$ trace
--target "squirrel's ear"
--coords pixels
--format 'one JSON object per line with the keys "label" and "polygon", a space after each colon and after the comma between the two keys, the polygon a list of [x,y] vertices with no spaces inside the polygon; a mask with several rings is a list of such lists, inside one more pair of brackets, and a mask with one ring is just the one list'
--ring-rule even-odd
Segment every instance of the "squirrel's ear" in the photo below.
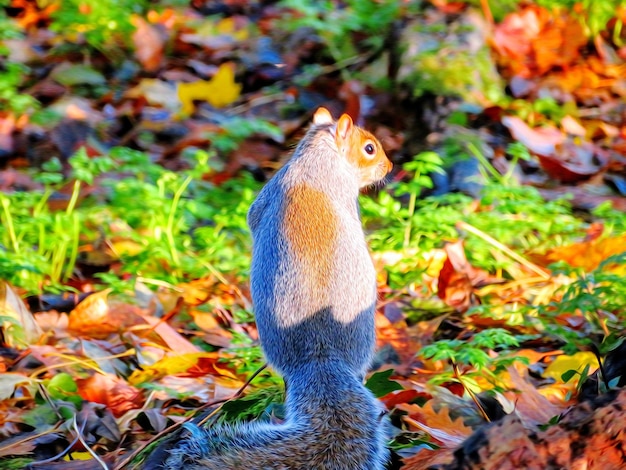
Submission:
{"label": "squirrel's ear", "polygon": [[338,121],[336,131],[336,135],[342,139],[346,139],[347,136],[353,127],[353,122],[351,118],[348,114],[343,114]]}
{"label": "squirrel's ear", "polygon": [[333,124],[333,119],[331,114],[325,107],[321,107],[314,113],[313,120],[314,125],[320,125]]}

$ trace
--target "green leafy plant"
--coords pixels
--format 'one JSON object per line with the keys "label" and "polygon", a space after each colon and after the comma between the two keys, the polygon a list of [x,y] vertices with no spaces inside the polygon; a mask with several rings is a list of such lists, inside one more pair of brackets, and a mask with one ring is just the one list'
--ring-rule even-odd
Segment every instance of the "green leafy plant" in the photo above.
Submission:
{"label": "green leafy plant", "polygon": [[34,112],[39,106],[39,102],[33,97],[27,94],[21,92],[21,88],[26,80],[29,68],[21,64],[10,62],[6,62],[0,65],[0,111],[10,111],[17,115],[28,114]]}
{"label": "green leafy plant", "polygon": [[115,52],[119,45],[127,45],[130,37],[135,28],[131,20],[133,14],[141,14],[145,12],[148,5],[147,1],[123,0],[64,0],[58,2],[58,8],[53,14],[52,30],[64,34],[75,42],[80,42],[81,36],[89,46],[106,54],[110,55]]}
{"label": "green leafy plant", "polygon": [[[479,376],[486,378],[495,382],[497,373],[503,370],[516,361],[526,361],[526,359],[513,356],[507,356],[501,352],[519,345],[521,340],[502,328],[492,328],[492,329],[480,331],[467,340],[455,339],[440,340],[426,346],[420,351],[420,355],[426,359],[450,361],[454,366],[453,370],[439,374],[431,380],[436,384],[452,381],[460,382],[467,389],[474,393],[481,390],[475,379]],[[498,350],[499,354],[495,357],[488,354],[485,350]],[[462,374],[457,371],[459,367],[464,369]]]}
{"label": "green leafy plant", "polygon": [[[620,271],[626,266],[626,250],[623,254],[610,257],[604,261],[594,270],[588,273],[570,267],[562,263],[553,266],[553,271],[570,276],[575,276],[575,280],[562,288],[563,294],[560,301],[538,306],[537,316],[544,325],[546,334],[553,336],[563,342],[563,348],[566,353],[571,354],[593,343],[602,354],[613,348],[626,333],[624,326],[626,319],[626,283]],[[583,328],[572,328],[568,324],[558,320],[559,316],[579,314],[585,318],[587,325]]]}
{"label": "green leafy plant", "polygon": [[[174,283],[203,276],[208,272],[245,272],[249,263],[249,237],[246,225],[246,213],[258,186],[251,177],[230,181],[219,187],[214,187],[201,179],[209,169],[210,154],[200,151],[195,154],[196,162],[192,169],[177,174],[151,162],[148,155],[120,147],[101,157],[90,158],[81,150],[69,160],[72,171],[71,193],[65,211],[51,210],[48,204],[56,189],[68,183],[59,172],[60,167],[57,161],[49,161],[37,179],[46,185],[44,190],[0,195],[0,274],[17,286],[36,293],[42,287],[56,289],[73,274],[82,244],[122,237],[127,248],[116,254],[123,262],[119,272],[99,276],[121,288],[127,284],[116,282],[114,278],[142,275]],[[102,186],[98,198],[80,198],[82,188],[91,184]]]}
{"label": "green leafy plant", "polygon": [[395,191],[396,195],[409,194],[409,201],[406,218],[406,225],[404,233],[404,238],[403,247],[408,249],[411,239],[412,223],[415,212],[417,198],[424,188],[432,188],[433,184],[429,174],[435,172],[444,173],[442,166],[443,162],[437,153],[433,152],[423,152],[413,157],[411,161],[407,162],[403,167],[406,171],[413,173],[413,176],[409,182],[398,184]]}

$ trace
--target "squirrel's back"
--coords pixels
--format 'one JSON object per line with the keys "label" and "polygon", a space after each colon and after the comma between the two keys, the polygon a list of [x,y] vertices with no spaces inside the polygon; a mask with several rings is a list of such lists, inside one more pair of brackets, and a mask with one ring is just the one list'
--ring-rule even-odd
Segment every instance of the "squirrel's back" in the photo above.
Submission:
{"label": "squirrel's back", "polygon": [[251,271],[251,290],[262,346],[270,364],[284,374],[286,367],[298,367],[309,362],[332,358],[349,363],[363,374],[370,362],[375,343],[374,314],[376,299],[376,275],[366,243],[359,216],[358,197],[360,188],[380,180],[390,169],[390,164],[379,143],[370,133],[353,125],[347,114],[336,123],[324,113],[319,117],[317,112],[312,127],[297,147],[291,159],[264,187],[250,209],[248,219],[253,237],[253,251]]}

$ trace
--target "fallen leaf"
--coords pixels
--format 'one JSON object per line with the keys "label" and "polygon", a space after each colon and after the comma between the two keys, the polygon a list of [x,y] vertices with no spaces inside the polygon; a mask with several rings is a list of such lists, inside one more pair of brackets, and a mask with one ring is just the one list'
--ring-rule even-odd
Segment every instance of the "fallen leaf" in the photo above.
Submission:
{"label": "fallen leaf", "polygon": [[50,73],[50,77],[59,83],[66,86],[85,85],[102,85],[106,83],[105,77],[99,72],[90,66],[82,64],[73,64],[68,62],[64,62],[55,67]]}
{"label": "fallen leaf", "polygon": [[552,363],[551,362],[541,376],[552,379],[558,382],[563,382],[562,375],[567,372],[574,370],[582,373],[582,372],[588,364],[590,367],[588,373],[590,374],[594,372],[599,366],[597,358],[594,353],[587,351],[581,351],[569,356],[565,355],[557,356]]}
{"label": "fallen leaf", "polygon": [[429,434],[439,447],[438,449],[421,448],[415,456],[404,459],[404,468],[414,470],[425,470],[431,466],[439,464],[447,463],[451,460],[453,451],[472,434],[472,429],[464,424],[462,418],[450,419],[448,407],[443,407],[437,412],[433,407],[433,399],[421,407],[414,405],[399,405],[398,409],[408,412],[409,416],[402,417],[404,421],[415,430],[420,430]]}
{"label": "fallen leaf", "polygon": [[28,309],[20,297],[16,294],[8,283],[2,281],[0,284],[0,324],[5,341],[9,346],[18,347],[24,347],[38,341],[42,334],[42,331],[32,314]]}
{"label": "fallen leaf", "polygon": [[444,447],[453,448],[457,446],[461,443],[473,432],[472,428],[465,425],[461,416],[453,420],[450,416],[450,412],[448,408],[443,405],[437,412],[433,405],[434,400],[430,400],[421,407],[417,405],[402,405],[398,408],[410,414],[403,418],[408,424],[419,430],[426,432],[434,439]]}
{"label": "fallen leaf", "polygon": [[233,102],[239,98],[240,93],[242,86],[235,82],[235,69],[233,63],[224,63],[219,68],[217,72],[210,81],[199,81],[191,83],[179,83],[177,87],[178,97],[182,106],[181,111],[183,115],[190,115],[194,109],[193,100],[206,101],[214,107],[223,107]]}
{"label": "fallen leaf", "polygon": [[460,312],[464,312],[471,306],[474,287],[479,287],[498,280],[489,276],[487,272],[473,267],[466,258],[462,239],[456,242],[446,244],[444,248],[447,257],[439,274],[437,295],[447,304]]}
{"label": "fallen leaf", "polygon": [[150,328],[148,323],[142,316],[143,311],[137,306],[116,301],[112,302],[107,298],[112,289],[106,289],[91,295],[78,304],[69,314],[68,331],[73,334],[94,338],[105,338],[114,333],[121,333],[132,327],[143,327],[149,334]]}
{"label": "fallen leaf", "polygon": [[136,29],[132,36],[133,43],[135,47],[135,56],[142,66],[148,72],[153,72],[159,69],[163,59],[165,42],[163,38],[156,28],[141,17],[134,14],[131,20]]}
{"label": "fallen leaf", "polygon": [[179,35],[182,41],[200,46],[204,48],[216,50],[219,49],[229,49],[235,47],[237,43],[247,39],[249,35],[248,30],[249,21],[244,16],[231,16],[215,22],[211,20],[206,21],[195,33],[187,33]]}
{"label": "fallen leaf", "polygon": [[20,456],[32,454],[37,446],[35,439],[25,439],[23,435],[15,435],[9,437],[0,444],[0,458],[8,456]]}
{"label": "fallen leaf", "polygon": [[556,146],[562,144],[565,140],[564,134],[559,130],[552,126],[547,126],[539,128],[531,128],[520,118],[513,116],[506,116],[502,118],[502,124],[508,128],[514,138],[534,153],[545,156],[553,155],[556,150]]}
{"label": "fallen leaf", "polygon": [[162,80],[145,78],[140,81],[137,86],[128,90],[125,94],[125,98],[144,98],[149,104],[161,106],[167,110],[174,113],[179,111],[181,104],[176,87]]}
{"label": "fallen leaf", "polygon": [[[513,387],[516,391],[506,392],[503,394],[513,403],[516,414],[521,418],[523,423],[527,425],[539,425],[548,423],[553,418],[558,415],[563,411],[564,405],[560,407],[549,401],[545,396],[541,394],[537,388],[522,377],[515,368],[509,366],[508,371],[509,382],[507,385]],[[503,377],[500,379],[506,382],[506,378]]]}
{"label": "fallen leaf", "polygon": [[144,401],[143,390],[134,387],[123,380],[111,374],[101,374],[97,373],[86,379],[77,379],[78,393],[84,400],[105,405],[112,413],[117,418],[121,416],[128,411],[143,406]]}
{"label": "fallen leaf", "polygon": [[593,144],[585,141],[579,142],[574,142],[567,140],[560,145],[556,146],[552,155],[545,155],[537,154],[542,169],[552,178],[563,183],[570,184],[585,180],[603,170],[610,160],[605,157],[604,152]]}
{"label": "fallen leaf", "polygon": [[10,373],[8,372],[0,374],[0,400],[4,400],[10,398],[13,394],[17,385],[24,383],[30,383],[34,380],[20,373]]}
{"label": "fallen leaf", "polygon": [[556,67],[565,67],[577,61],[581,56],[580,50],[588,42],[578,19],[563,9],[551,11],[545,8],[535,5],[527,5],[508,15],[494,28],[491,44],[498,55],[500,66],[504,68],[506,75],[526,78],[540,76],[550,71]]}
{"label": "fallen leaf", "polygon": [[620,235],[615,237],[597,238],[564,246],[553,248],[546,253],[545,258],[548,263],[563,261],[574,267],[578,267],[583,268],[586,272],[590,272],[596,269],[606,259],[614,255],[620,254],[626,251],[626,235]]}
{"label": "fallen leaf", "polygon": [[5,153],[9,153],[13,151],[14,147],[14,139],[13,135],[15,130],[16,125],[16,121],[15,117],[11,112],[7,115],[0,115],[0,152]]}
{"label": "fallen leaf", "polygon": [[217,353],[188,353],[169,356],[160,360],[151,366],[144,367],[143,370],[135,370],[128,379],[129,383],[135,385],[139,385],[148,382],[170,375],[198,376],[209,374],[216,375],[225,375],[236,380],[237,376],[222,366],[218,366],[218,361],[224,357]]}
{"label": "fallen leaf", "polygon": [[561,121],[561,126],[564,132],[568,134],[577,136],[581,137],[585,137],[587,132],[585,128],[581,125],[579,121],[567,114]]}
{"label": "fallen leaf", "polygon": [[146,323],[152,326],[153,330],[168,347],[170,350],[180,354],[183,353],[196,353],[200,352],[199,348],[194,345],[188,340],[177,332],[168,324],[154,317],[146,315],[141,316]]}

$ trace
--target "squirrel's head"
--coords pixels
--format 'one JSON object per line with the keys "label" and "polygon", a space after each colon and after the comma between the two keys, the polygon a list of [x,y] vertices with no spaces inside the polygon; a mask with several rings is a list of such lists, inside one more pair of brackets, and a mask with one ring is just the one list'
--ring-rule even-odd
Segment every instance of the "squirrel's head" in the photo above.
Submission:
{"label": "squirrel's head", "polygon": [[316,126],[329,125],[332,133],[340,156],[346,159],[358,172],[361,187],[370,185],[383,179],[391,170],[393,165],[389,160],[379,140],[371,133],[355,125],[352,119],[348,114],[343,114],[336,123],[327,108],[321,107],[314,113],[313,122]]}

